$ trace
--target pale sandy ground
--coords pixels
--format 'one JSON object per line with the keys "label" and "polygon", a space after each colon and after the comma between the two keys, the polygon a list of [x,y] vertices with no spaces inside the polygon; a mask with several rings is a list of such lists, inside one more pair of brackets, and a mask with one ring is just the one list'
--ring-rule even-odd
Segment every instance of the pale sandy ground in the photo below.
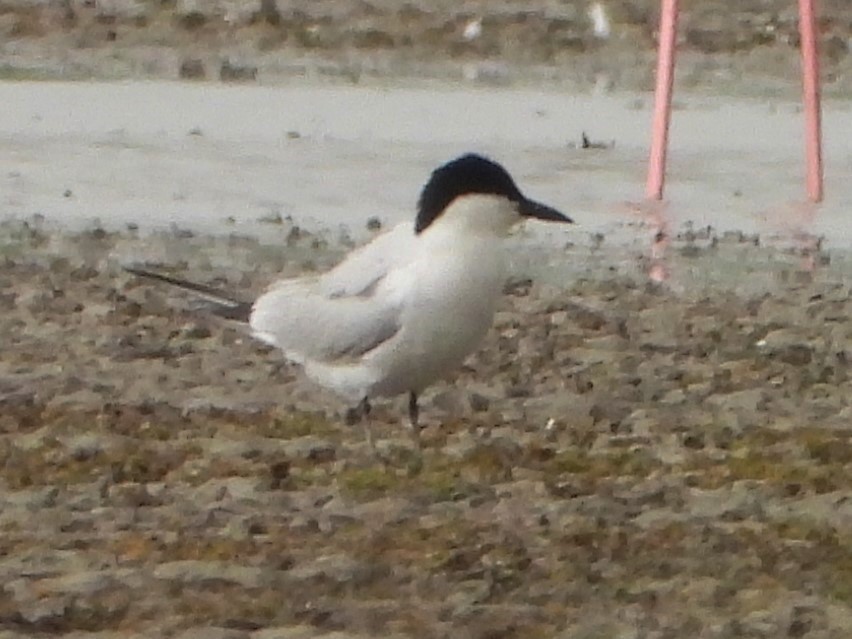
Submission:
{"label": "pale sandy ground", "polygon": [[[174,224],[202,231],[234,230],[224,222],[233,217],[240,232],[257,233],[257,219],[281,214],[313,229],[346,226],[359,230],[370,216],[391,223],[411,216],[417,194],[430,168],[468,149],[488,153],[506,164],[531,194],[560,206],[575,217],[584,237],[631,219],[623,203],[642,200],[651,100],[650,94],[576,95],[561,91],[503,88],[476,89],[440,84],[421,86],[319,86],[300,83],[274,87],[156,82],[100,83],[8,82],[0,85],[2,153],[0,157],[0,217],[43,215],[49,220],[75,226],[96,218],[112,229],[133,221],[149,229]],[[804,200],[801,115],[797,103],[779,99],[748,100],[692,95],[678,98],[671,137],[671,169],[667,196],[675,229],[688,220],[726,230],[774,232],[784,227],[786,206]],[[852,179],[852,104],[832,101],[825,107],[826,199],[810,232],[826,236],[831,246],[848,247],[852,241]],[[614,149],[585,151],[574,148],[584,130],[595,141],[615,141]]]}

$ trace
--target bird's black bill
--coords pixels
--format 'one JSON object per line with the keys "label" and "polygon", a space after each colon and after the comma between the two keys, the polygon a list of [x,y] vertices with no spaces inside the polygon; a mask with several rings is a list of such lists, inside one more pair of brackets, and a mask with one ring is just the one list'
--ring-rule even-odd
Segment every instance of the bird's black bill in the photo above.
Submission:
{"label": "bird's black bill", "polygon": [[557,210],[544,204],[529,199],[525,199],[520,202],[519,211],[523,217],[529,217],[547,221],[567,223],[573,223],[572,219],[566,216]]}

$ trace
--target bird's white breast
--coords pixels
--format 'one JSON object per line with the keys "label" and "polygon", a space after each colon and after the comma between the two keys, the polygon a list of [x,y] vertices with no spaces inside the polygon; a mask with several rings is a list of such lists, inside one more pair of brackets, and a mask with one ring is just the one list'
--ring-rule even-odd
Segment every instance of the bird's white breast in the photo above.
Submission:
{"label": "bird's white breast", "polygon": [[402,225],[350,255],[344,262],[317,281],[283,283],[256,301],[251,324],[257,335],[282,348],[290,359],[304,364],[306,373],[319,384],[355,400],[368,396],[390,396],[411,391],[418,393],[430,384],[454,371],[477,347],[491,325],[505,278],[504,236],[519,213],[507,200],[490,196],[471,196],[458,199],[435,222],[415,236],[411,225]]}
{"label": "bird's white breast", "polygon": [[416,257],[405,268],[391,274],[386,284],[405,299],[401,331],[396,339],[366,358],[365,364],[383,372],[372,391],[376,394],[390,395],[410,391],[418,392],[436,380],[454,371],[475,350],[490,327],[506,275],[503,237],[492,232],[473,232],[457,233],[451,226],[426,230],[420,237]]}

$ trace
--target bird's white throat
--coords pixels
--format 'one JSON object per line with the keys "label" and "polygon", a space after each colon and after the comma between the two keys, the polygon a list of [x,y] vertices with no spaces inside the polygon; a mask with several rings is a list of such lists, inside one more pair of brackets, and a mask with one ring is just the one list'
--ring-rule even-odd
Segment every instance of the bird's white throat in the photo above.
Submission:
{"label": "bird's white throat", "polygon": [[445,234],[461,238],[468,236],[491,237],[506,237],[513,226],[522,220],[517,204],[504,197],[487,194],[471,194],[457,198],[448,206],[437,220],[425,230],[424,234],[441,235]]}

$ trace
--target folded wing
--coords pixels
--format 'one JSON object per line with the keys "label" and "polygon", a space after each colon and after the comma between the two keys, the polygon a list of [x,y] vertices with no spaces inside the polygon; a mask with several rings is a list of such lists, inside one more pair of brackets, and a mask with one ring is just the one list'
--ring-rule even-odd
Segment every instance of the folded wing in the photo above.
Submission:
{"label": "folded wing", "polygon": [[411,260],[414,236],[411,224],[402,224],[352,253],[340,264],[321,277],[283,280],[275,284],[255,302],[250,319],[250,325],[256,337],[281,349],[287,358],[299,363],[311,361],[327,363],[354,361],[393,338],[401,328],[400,320],[404,301],[404,292],[394,281],[399,272]]}

